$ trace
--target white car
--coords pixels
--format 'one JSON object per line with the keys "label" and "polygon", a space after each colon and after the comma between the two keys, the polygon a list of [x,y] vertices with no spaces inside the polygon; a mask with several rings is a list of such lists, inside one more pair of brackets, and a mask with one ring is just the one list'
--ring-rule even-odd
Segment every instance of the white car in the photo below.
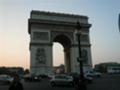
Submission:
{"label": "white car", "polygon": [[103,75],[99,72],[93,71],[88,71],[84,74],[89,77],[101,77]]}
{"label": "white car", "polygon": [[12,82],[13,80],[13,78],[11,76],[7,75],[0,75],[0,83],[3,84],[8,84]]}
{"label": "white car", "polygon": [[94,71],[94,74],[99,77],[103,76],[102,75],[102,73]]}
{"label": "white car", "polygon": [[51,86],[60,85],[73,85],[73,78],[71,76],[63,75],[55,75],[55,77],[54,75],[50,81]]}

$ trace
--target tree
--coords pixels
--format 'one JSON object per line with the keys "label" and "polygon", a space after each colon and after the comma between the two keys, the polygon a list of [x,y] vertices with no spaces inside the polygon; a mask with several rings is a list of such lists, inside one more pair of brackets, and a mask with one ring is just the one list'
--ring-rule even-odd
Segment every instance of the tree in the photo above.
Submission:
{"label": "tree", "polygon": [[25,69],[24,74],[29,74],[30,73],[29,69]]}

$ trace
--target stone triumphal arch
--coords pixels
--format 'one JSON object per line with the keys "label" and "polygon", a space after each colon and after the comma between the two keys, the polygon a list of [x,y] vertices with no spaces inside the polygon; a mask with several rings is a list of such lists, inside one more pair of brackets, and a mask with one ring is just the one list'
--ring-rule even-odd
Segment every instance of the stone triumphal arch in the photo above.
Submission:
{"label": "stone triumphal arch", "polygon": [[77,15],[60,13],[49,12],[39,11],[32,11],[28,23],[28,31],[30,35],[30,69],[31,73],[36,74],[48,74],[53,72],[53,55],[52,50],[53,42],[58,42],[62,44],[64,48],[65,67],[65,71],[68,72],[79,72],[79,63],[77,62],[78,52],[78,44],[76,32],[77,32],[76,28],[76,22],[79,21],[81,25],[82,34],[80,39],[81,39],[82,54],[84,66],[84,70],[86,70],[91,69],[92,65],[91,56],[91,47],[89,36],[89,29],[91,25],[91,24],[88,23],[88,17],[86,16]]}

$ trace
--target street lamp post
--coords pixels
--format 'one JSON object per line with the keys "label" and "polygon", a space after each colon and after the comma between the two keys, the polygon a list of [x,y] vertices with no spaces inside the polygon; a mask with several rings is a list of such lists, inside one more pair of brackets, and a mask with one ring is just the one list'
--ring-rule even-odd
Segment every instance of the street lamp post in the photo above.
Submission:
{"label": "street lamp post", "polygon": [[120,15],[119,13],[118,21],[119,33],[120,31]]}
{"label": "street lamp post", "polygon": [[80,90],[86,90],[87,89],[85,83],[84,82],[84,78],[83,65],[82,53],[81,46],[81,39],[80,41],[81,35],[81,27],[79,22],[78,21],[76,27],[77,31],[77,35],[78,43],[79,54],[79,58],[78,56],[77,60],[79,63],[80,72],[80,76],[81,82],[80,81],[79,86]]}

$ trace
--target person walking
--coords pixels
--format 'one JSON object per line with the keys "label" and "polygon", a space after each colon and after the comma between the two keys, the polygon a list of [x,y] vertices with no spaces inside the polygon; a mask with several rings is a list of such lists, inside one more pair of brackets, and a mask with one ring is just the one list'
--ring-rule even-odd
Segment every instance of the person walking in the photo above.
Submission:
{"label": "person walking", "polygon": [[20,79],[18,75],[16,75],[18,74],[14,75],[14,77],[13,81],[10,85],[8,90],[24,90],[23,87],[22,82],[21,84]]}
{"label": "person walking", "polygon": [[73,82],[74,84],[75,90],[79,90],[79,78],[76,74],[73,78]]}

